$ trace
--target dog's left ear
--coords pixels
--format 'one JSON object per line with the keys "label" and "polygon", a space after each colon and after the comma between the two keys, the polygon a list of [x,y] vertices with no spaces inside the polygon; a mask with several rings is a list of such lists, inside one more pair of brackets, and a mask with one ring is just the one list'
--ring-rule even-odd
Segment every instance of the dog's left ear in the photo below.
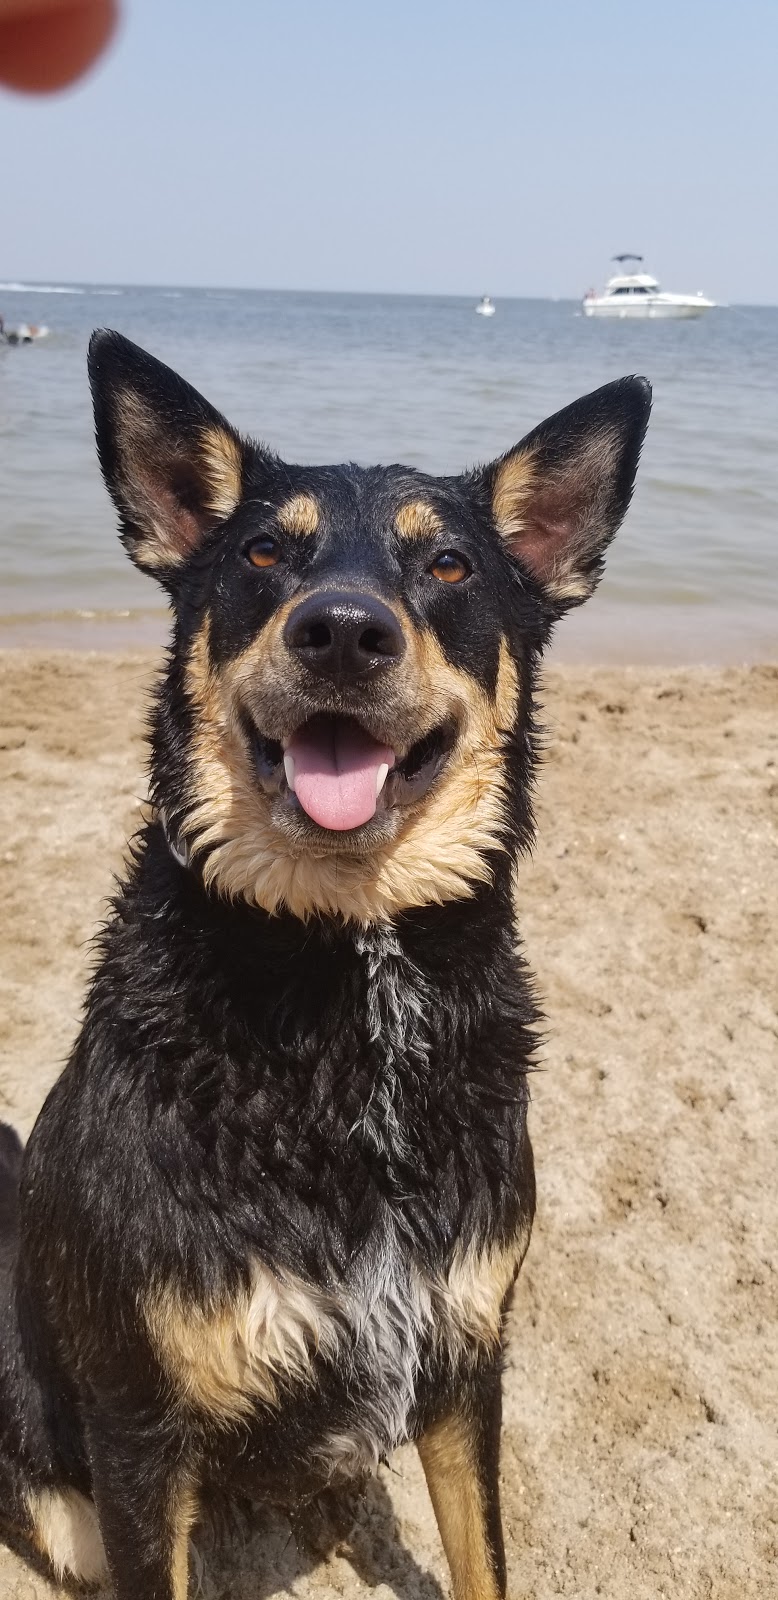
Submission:
{"label": "dog's left ear", "polygon": [[206,536],[231,515],[241,498],[248,448],[222,416],[193,388],[177,374],[115,331],[99,330],[90,340],[88,366],[93,398],[98,453],[105,481],[120,515],[122,541],[134,562],[169,588],[174,587],[175,573]]}
{"label": "dog's left ear", "polygon": [[581,398],[532,430],[516,447],[477,475],[478,488],[488,492],[493,519],[511,554],[537,580],[559,613],[584,601],[594,590],[602,571],[605,551],[628,509],[651,406],[651,386],[644,377],[625,377]]}

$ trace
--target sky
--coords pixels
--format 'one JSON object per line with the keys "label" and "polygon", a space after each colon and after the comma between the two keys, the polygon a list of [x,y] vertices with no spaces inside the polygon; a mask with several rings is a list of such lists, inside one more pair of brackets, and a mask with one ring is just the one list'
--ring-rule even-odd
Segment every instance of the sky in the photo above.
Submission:
{"label": "sky", "polygon": [[438,0],[125,0],[124,26],[104,63],[77,88],[46,100],[0,92],[0,281],[128,283],[512,296],[575,296],[604,280],[613,252],[640,251],[667,289],[706,292],[721,301],[778,304],[778,2],[771,0]]}

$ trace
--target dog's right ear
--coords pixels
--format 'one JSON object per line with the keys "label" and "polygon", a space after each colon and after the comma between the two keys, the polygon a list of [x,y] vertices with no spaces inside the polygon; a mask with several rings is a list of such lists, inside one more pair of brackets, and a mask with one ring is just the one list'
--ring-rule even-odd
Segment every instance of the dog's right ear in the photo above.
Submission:
{"label": "dog's right ear", "polygon": [[176,571],[208,534],[231,515],[241,498],[249,448],[222,416],[193,388],[169,368],[113,330],[95,331],[89,345],[88,367],[94,407],[97,448],[104,479],[120,515],[122,541],[134,562],[169,587]]}

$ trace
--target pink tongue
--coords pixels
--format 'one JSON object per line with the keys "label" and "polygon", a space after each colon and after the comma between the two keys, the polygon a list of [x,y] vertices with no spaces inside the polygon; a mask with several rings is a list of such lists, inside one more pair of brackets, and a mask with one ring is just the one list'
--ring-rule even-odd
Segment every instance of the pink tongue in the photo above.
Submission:
{"label": "pink tongue", "polygon": [[313,719],[294,734],[284,752],[294,760],[294,786],[298,800],[308,815],[321,826],[330,830],[345,831],[359,827],[371,819],[376,811],[378,771],[382,763],[392,767],[395,760],[393,750],[377,742],[352,719],[337,717],[319,717]]}

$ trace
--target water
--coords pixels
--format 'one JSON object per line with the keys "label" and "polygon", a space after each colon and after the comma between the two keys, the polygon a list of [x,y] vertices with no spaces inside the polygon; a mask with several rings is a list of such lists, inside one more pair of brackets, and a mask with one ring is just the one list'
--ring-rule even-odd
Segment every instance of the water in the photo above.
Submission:
{"label": "water", "polygon": [[78,292],[0,285],[0,309],[8,322],[48,322],[51,336],[32,347],[0,348],[0,642],[134,642],[160,633],[160,595],[130,565],[115,539],[113,513],[101,484],[94,454],[85,366],[87,336],[97,324],[116,327],[181,371],[241,428],[264,438],[290,460],[401,460],[435,471],[451,471],[499,453],[550,412],[591,388],[627,372],[644,372],[653,381],[655,405],[633,507],[609,557],[607,576],[596,601],[566,622],[559,636],[562,653],[592,659],[753,659],[778,654],[778,309],[723,307],[697,322],[609,323],[583,319],[572,302],[501,301],[491,321],[474,316],[473,302],[452,298],[294,294],[245,291],[88,288]]}

